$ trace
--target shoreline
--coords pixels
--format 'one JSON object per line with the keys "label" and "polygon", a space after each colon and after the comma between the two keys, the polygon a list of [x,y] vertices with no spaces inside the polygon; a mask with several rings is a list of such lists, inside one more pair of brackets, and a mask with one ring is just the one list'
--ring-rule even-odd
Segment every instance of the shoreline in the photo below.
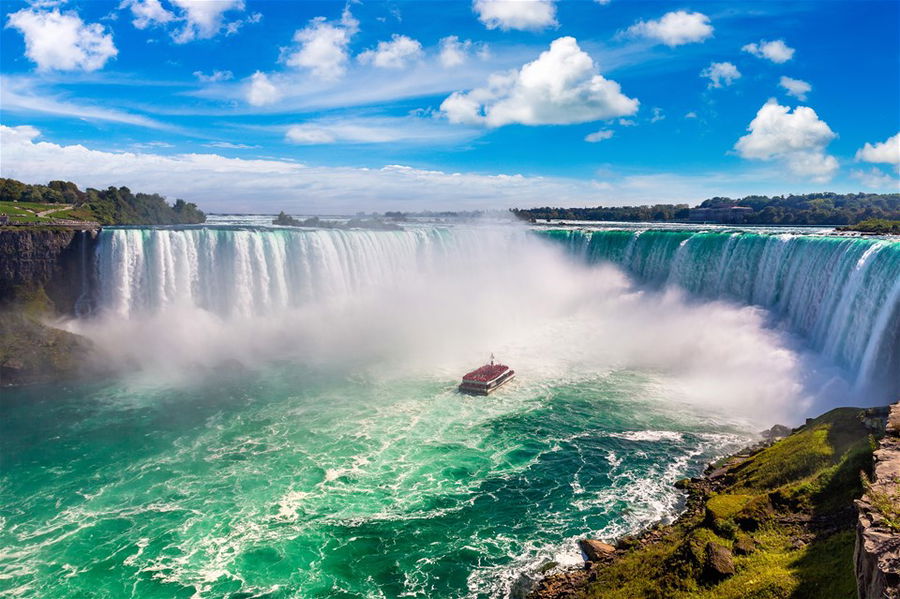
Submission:
{"label": "shoreline", "polygon": [[[660,540],[662,530],[696,516],[703,507],[703,495],[715,490],[709,475],[716,471],[716,465],[726,463],[749,456],[770,446],[786,435],[761,440],[755,444],[747,446],[707,464],[700,476],[682,479],[673,485],[684,493],[684,503],[673,517],[650,523],[635,533],[618,538],[612,544],[593,538],[582,538],[578,542],[584,561],[580,566],[571,566],[548,574],[536,580],[528,592],[524,595],[524,599],[567,599],[575,596],[581,587],[596,579],[596,570],[610,564],[628,550],[652,544]],[[781,425],[775,425],[764,434],[779,428],[792,431]]]}
{"label": "shoreline", "polygon": [[[863,494],[858,472],[850,472],[838,482],[854,484],[851,494],[827,511],[781,500],[780,494],[793,482],[754,496],[746,486],[746,473],[768,462],[789,472],[793,467],[790,456],[782,463],[770,458],[781,457],[783,445],[802,445],[806,437],[841,426],[853,431],[856,441],[865,445],[865,439],[882,435],[887,418],[887,408],[837,408],[792,430],[779,424],[762,433],[763,440],[709,464],[700,476],[678,481],[675,486],[686,493],[683,511],[668,525],[659,520],[635,534],[617,538],[613,544],[586,538],[578,541],[585,563],[543,575],[519,596],[528,599],[561,599],[652,596],[667,597],[756,597],[745,584],[730,585],[731,581],[769,558],[767,552],[778,558],[801,558],[824,547],[843,558],[845,570],[836,582],[823,572],[804,573],[798,583],[801,588],[812,579],[818,590],[849,587],[853,566],[852,538],[857,516],[853,501]],[[852,463],[871,469],[873,447]],[[658,579],[651,570],[656,567],[666,573]],[[782,596],[762,592],[759,597]],[[742,589],[736,594],[730,594],[733,586]],[[775,584],[792,585],[779,579]],[[848,448],[839,463],[851,452]]]}

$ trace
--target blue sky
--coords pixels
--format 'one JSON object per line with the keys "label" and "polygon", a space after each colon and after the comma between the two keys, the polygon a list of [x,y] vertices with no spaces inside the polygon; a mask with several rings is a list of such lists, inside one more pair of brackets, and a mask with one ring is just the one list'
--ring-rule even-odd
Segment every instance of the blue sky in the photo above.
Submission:
{"label": "blue sky", "polygon": [[824,191],[900,191],[900,1],[710,2],[561,1],[271,2],[248,0],[126,0],[122,2],[2,2],[1,174],[37,183],[58,177],[97,187],[123,185],[196,201],[209,210],[335,213],[362,210],[697,202],[709,196]]}

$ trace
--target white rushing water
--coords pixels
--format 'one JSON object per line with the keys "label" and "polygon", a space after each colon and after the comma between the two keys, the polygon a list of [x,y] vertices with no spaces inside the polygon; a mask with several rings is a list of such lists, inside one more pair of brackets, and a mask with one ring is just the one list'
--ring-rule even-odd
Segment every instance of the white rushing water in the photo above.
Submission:
{"label": "white rushing water", "polygon": [[900,392],[900,243],[894,240],[793,234],[764,234],[742,231],[597,231],[569,230],[543,232],[548,237],[567,246],[570,251],[590,263],[607,261],[617,264],[651,284],[677,286],[699,296],[731,298],[745,304],[764,306],[778,316],[782,324],[805,337],[813,348],[855,374],[860,393],[871,392],[886,400]]}
{"label": "white rushing water", "polygon": [[[539,234],[520,227],[408,225],[405,231],[283,229],[244,225],[104,230],[97,245],[94,312],[66,324],[93,340],[103,362],[123,375],[82,384],[13,390],[0,441],[7,468],[0,483],[9,498],[0,535],[0,575],[14,595],[72,599],[96,594],[113,597],[461,597],[495,599],[515,596],[550,563],[579,564],[578,538],[614,539],[676,514],[683,498],[672,484],[748,442],[753,433],[778,421],[793,424],[835,405],[880,403],[883,394],[852,395],[851,379],[889,375],[896,330],[896,245],[881,241],[798,236],[668,231]],[[459,376],[493,352],[516,368],[518,378],[488,400],[456,393]]]}
{"label": "white rushing water", "polygon": [[[391,354],[390,344],[407,345],[431,356],[470,349],[479,340],[495,348],[508,341],[539,344],[520,330],[547,319],[576,315],[581,302],[593,302],[601,321],[580,324],[608,335],[621,323],[632,323],[623,335],[634,340],[659,335],[671,340],[701,334],[693,329],[718,326],[711,306],[699,308],[683,322],[673,315],[683,313],[683,301],[635,310],[622,304],[635,291],[606,271],[598,284],[597,264],[615,263],[646,284],[684,290],[698,298],[723,298],[768,309],[767,313],[737,318],[745,324],[762,320],[805,338],[813,350],[846,370],[861,403],[878,403],[900,390],[896,374],[900,360],[900,244],[894,241],[729,231],[627,230],[592,231],[574,230],[531,231],[517,227],[414,225],[402,231],[322,230],[263,227],[113,228],[102,231],[96,258],[98,271],[97,314],[123,331],[144,322],[145,351],[152,361],[178,355],[178,345],[192,361],[210,353],[225,361],[229,356],[226,347],[243,346],[242,362],[250,354],[292,352],[302,345],[311,354]],[[747,376],[779,376],[779,370],[738,354],[768,350],[747,350],[733,333],[731,349],[707,342],[709,364],[695,366],[713,373],[720,367],[715,351],[733,351],[732,361],[746,360]],[[614,349],[603,343],[585,350],[607,357],[599,363],[613,367],[625,356],[634,361],[667,353],[649,343],[620,341]],[[174,328],[182,335],[154,345],[153,329]],[[229,329],[231,336],[212,334],[219,329]],[[673,366],[668,354],[663,367]],[[360,309],[343,310],[350,303]]]}

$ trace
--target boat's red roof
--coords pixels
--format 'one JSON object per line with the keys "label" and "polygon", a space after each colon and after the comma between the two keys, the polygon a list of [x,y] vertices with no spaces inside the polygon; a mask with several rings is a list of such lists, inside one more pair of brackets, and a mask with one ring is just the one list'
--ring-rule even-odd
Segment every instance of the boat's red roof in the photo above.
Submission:
{"label": "boat's red roof", "polygon": [[464,375],[463,381],[482,382],[487,382],[492,380],[503,374],[510,367],[500,364],[487,364]]}

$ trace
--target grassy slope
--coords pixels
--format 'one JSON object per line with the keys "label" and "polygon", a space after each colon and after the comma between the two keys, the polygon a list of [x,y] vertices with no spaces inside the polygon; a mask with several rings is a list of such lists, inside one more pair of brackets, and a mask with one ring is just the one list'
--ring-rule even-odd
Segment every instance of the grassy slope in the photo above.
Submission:
{"label": "grassy slope", "polygon": [[70,208],[49,214],[45,217],[41,217],[37,216],[38,213],[48,210],[55,210],[60,208],[61,204],[47,204],[28,202],[0,202],[0,214],[5,214],[9,216],[11,222],[39,223],[44,222],[50,222],[56,219],[91,220],[89,211],[80,211],[84,214],[76,215],[76,209]]}
{"label": "grassy slope", "polygon": [[[858,418],[859,409],[841,408],[827,413],[785,439],[739,463],[729,466],[713,490],[692,485],[703,506],[664,531],[661,542],[635,548],[606,568],[601,569],[583,596],[590,599],[681,598],[727,599],[824,598],[856,598],[856,587],[852,558],[854,545],[852,499],[861,496],[860,471],[870,468],[874,440]],[[707,581],[702,574],[705,545],[711,541],[733,550],[734,575],[718,583]],[[751,548],[750,554],[738,555],[745,548]]]}

